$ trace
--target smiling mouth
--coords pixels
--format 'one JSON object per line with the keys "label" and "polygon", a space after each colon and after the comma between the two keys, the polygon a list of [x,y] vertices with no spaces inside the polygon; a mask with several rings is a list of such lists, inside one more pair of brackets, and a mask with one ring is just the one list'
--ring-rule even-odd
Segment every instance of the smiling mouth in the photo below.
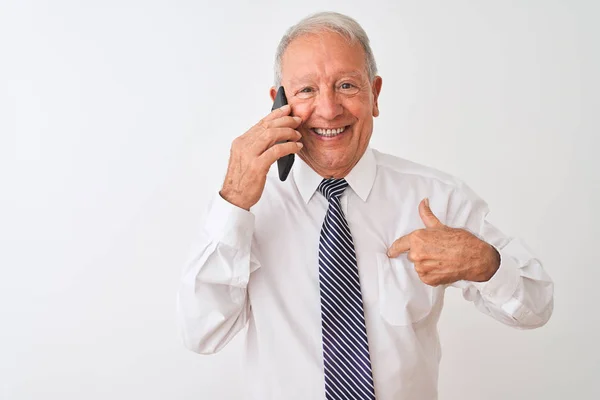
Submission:
{"label": "smiling mouth", "polygon": [[330,129],[328,128],[311,128],[310,130],[320,136],[327,137],[334,137],[344,132],[348,127],[349,126],[345,126],[343,127]]}

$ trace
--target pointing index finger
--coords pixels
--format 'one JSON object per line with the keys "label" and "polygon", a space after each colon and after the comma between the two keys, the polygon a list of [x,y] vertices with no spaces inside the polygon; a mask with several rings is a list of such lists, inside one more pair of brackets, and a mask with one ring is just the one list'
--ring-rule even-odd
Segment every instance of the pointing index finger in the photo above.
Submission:
{"label": "pointing index finger", "polygon": [[406,252],[410,250],[410,240],[409,235],[405,235],[396,240],[390,247],[387,252],[388,257],[393,258],[398,257],[402,253]]}

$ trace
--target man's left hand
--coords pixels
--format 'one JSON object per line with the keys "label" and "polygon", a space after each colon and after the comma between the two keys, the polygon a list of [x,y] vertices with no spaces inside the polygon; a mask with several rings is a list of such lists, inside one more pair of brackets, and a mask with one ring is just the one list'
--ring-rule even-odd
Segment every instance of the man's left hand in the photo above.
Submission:
{"label": "man's left hand", "polygon": [[388,256],[392,258],[408,251],[408,258],[414,265],[416,271],[423,282],[429,285],[434,286],[453,283],[460,280],[480,282],[488,281],[495,273],[499,267],[500,257],[497,251],[490,245],[464,229],[451,228],[441,223],[430,209],[428,199],[424,199],[419,205],[419,214],[425,225],[425,229],[416,230],[396,240],[388,250]]}

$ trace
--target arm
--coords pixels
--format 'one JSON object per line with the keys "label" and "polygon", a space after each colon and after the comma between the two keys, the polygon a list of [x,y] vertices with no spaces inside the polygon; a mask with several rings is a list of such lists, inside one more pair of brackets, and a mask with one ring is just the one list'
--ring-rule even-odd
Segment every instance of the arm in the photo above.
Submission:
{"label": "arm", "polygon": [[297,141],[302,137],[296,129],[301,122],[301,118],[289,116],[291,109],[289,105],[273,111],[244,134],[233,141],[228,168],[221,191],[214,198],[202,226],[199,239],[183,272],[177,302],[178,323],[185,346],[196,352],[206,354],[218,352],[246,325],[251,311],[247,296],[247,288],[251,273],[260,266],[251,252],[254,227],[254,215],[249,211],[262,195],[270,166],[281,157],[298,152],[303,145]]}
{"label": "arm", "polygon": [[396,240],[387,252],[390,257],[397,257],[400,253],[408,252],[408,258],[414,265],[416,271],[423,282],[433,286],[450,284],[463,289],[463,296],[467,299],[473,301],[479,310],[508,325],[520,328],[534,328],[544,325],[549,319],[553,310],[553,283],[539,262],[521,240],[508,238],[486,220],[488,212],[487,204],[473,193],[466,185],[462,185],[453,192],[447,205],[447,224],[442,224],[429,207],[427,198],[419,204],[419,212],[426,228],[417,230]]}
{"label": "arm", "polygon": [[458,198],[454,205],[452,226],[463,226],[483,241],[494,247],[500,255],[499,267],[488,281],[476,282],[464,280],[456,282],[451,285],[462,289],[464,298],[473,302],[480,311],[503,323],[517,328],[530,329],[542,326],[549,320],[553,311],[553,283],[540,262],[522,240],[506,236],[487,220],[488,206],[469,189],[465,187],[465,193]]}
{"label": "arm", "polygon": [[215,353],[224,347],[246,324],[250,313],[250,308],[247,297],[247,288],[250,274],[260,266],[251,251],[252,238],[254,227],[254,215],[229,203],[216,194],[204,220],[199,239],[195,245],[182,273],[177,301],[178,326],[185,346],[191,350],[203,354]]}

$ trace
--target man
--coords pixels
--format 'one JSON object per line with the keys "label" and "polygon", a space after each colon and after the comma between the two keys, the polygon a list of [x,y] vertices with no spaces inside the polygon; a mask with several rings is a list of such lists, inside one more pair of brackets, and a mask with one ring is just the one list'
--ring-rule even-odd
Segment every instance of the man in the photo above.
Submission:
{"label": "man", "polygon": [[[487,221],[488,206],[460,181],[441,172],[368,148],[382,85],[365,31],[353,20],[337,13],[320,13],[303,20],[289,30],[279,45],[275,66],[276,84],[271,90],[272,99],[282,84],[290,104],[269,114],[233,142],[225,182],[208,209],[198,245],[184,271],[179,296],[179,320],[185,346],[203,355],[218,351],[247,325],[248,392],[251,399],[399,399],[422,400],[436,399],[440,349],[437,328],[446,286],[456,286],[483,312],[504,323],[519,328],[535,328],[547,323],[553,308],[553,282],[520,240],[507,238]],[[267,174],[270,167],[280,157],[295,153],[297,157],[289,178],[283,182]]]}

